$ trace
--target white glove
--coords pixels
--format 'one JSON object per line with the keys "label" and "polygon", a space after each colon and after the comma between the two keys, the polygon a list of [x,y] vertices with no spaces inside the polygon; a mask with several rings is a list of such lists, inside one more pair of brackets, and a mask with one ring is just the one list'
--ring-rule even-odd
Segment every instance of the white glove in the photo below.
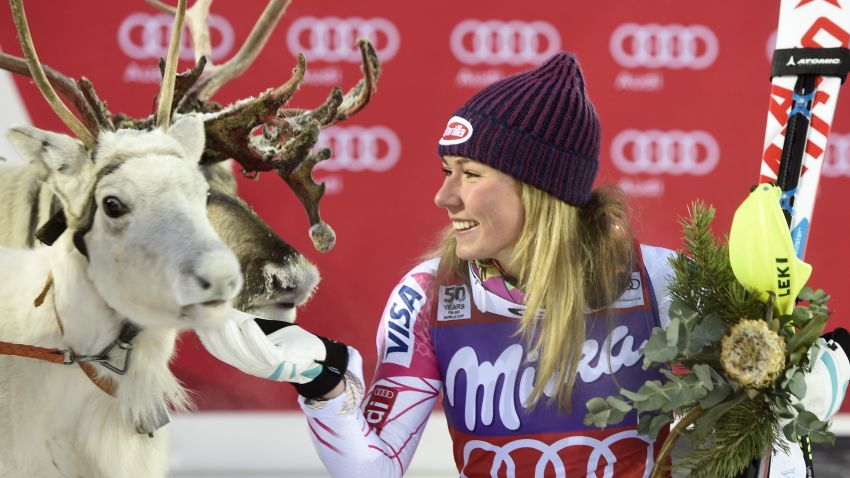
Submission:
{"label": "white glove", "polygon": [[318,398],[332,389],[341,379],[345,371],[348,357],[345,345],[315,335],[292,323],[274,322],[279,329],[266,335],[258,324],[257,319],[263,321],[265,326],[271,322],[233,309],[230,317],[221,328],[197,328],[196,333],[207,350],[218,359],[246,373],[262,378],[293,383],[301,394],[309,398]]}
{"label": "white glove", "polygon": [[807,410],[813,413],[822,421],[828,421],[841,407],[850,378],[850,362],[845,351],[839,343],[830,341],[821,338],[817,340],[820,347],[810,372],[805,375],[806,392],[804,398],[799,401]]}

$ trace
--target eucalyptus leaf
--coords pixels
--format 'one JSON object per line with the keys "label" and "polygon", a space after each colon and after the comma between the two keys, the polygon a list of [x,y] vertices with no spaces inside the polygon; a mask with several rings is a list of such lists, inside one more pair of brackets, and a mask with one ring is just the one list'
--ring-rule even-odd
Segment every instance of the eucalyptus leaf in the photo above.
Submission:
{"label": "eucalyptus leaf", "polygon": [[818,290],[814,292],[813,297],[810,301],[818,305],[826,303],[832,297],[822,289],[818,289]]}
{"label": "eucalyptus leaf", "polygon": [[802,348],[790,353],[788,359],[788,363],[796,364],[801,362],[806,353],[805,349]]}
{"label": "eucalyptus leaf", "polygon": [[655,416],[651,418],[649,425],[648,434],[651,439],[655,439],[658,435],[662,428],[672,422],[672,414],[668,413],[664,413]]}
{"label": "eucalyptus leaf", "polygon": [[633,407],[629,404],[621,399],[615,396],[610,396],[606,398],[607,403],[613,408],[623,413],[627,413],[631,411]]}
{"label": "eucalyptus leaf", "polygon": [[648,397],[647,395],[637,392],[633,392],[626,389],[620,389],[620,394],[625,397],[633,401],[634,402],[646,400]]}
{"label": "eucalyptus leaf", "polygon": [[647,381],[641,389],[641,390],[645,387],[650,391],[659,394],[665,398],[669,399],[669,396],[664,392],[663,386],[661,382],[657,380],[650,380],[652,381]]}
{"label": "eucalyptus leaf", "polygon": [[605,398],[599,397],[595,397],[587,401],[586,406],[587,410],[592,413],[597,413],[609,409],[610,405]]}
{"label": "eucalyptus leaf", "polygon": [[812,318],[812,314],[807,308],[803,307],[795,307],[792,313],[792,319],[794,324],[798,327],[802,328],[808,325]]}
{"label": "eucalyptus leaf", "polygon": [[816,340],[808,350],[807,353],[807,365],[805,368],[806,371],[810,371],[812,366],[814,365],[822,347],[825,346],[825,341]]}
{"label": "eucalyptus leaf", "polygon": [[677,346],[679,342],[680,327],[681,321],[677,320],[671,320],[667,327],[665,331],[666,339],[666,343],[667,347],[674,347],[678,348]]}
{"label": "eucalyptus leaf", "polygon": [[710,392],[713,388],[713,383],[711,373],[711,367],[707,365],[703,364],[698,364],[694,366],[693,365],[692,370],[702,386]]}
{"label": "eucalyptus leaf", "polygon": [[[774,397],[774,401],[777,407],[781,410],[789,410],[791,406],[790,401],[782,395],[778,395]],[[790,417],[783,417],[786,418],[792,418]]]}
{"label": "eucalyptus leaf", "polygon": [[824,438],[823,434],[827,433],[828,423],[819,420],[815,414],[795,405],[799,412],[797,416],[792,419],[782,428],[786,438],[790,436],[795,437],[789,441],[795,441],[797,436],[818,434],[819,438]]}
{"label": "eucalyptus leaf", "polygon": [[806,286],[802,288],[798,294],[797,298],[800,300],[805,301],[811,301],[814,297],[814,292],[810,287]]}
{"label": "eucalyptus leaf", "polygon": [[[801,349],[804,353],[822,334],[826,321],[826,317],[819,317],[811,320],[790,339],[787,343],[786,350],[792,353],[799,352]],[[795,364],[799,362],[791,360],[791,364]]]}
{"label": "eucalyptus leaf", "polygon": [[673,320],[689,321],[696,316],[696,312],[688,305],[684,302],[680,300],[674,300],[671,304],[668,310],[668,315],[672,321]]}
{"label": "eucalyptus leaf", "polygon": [[605,428],[608,424],[619,423],[617,422],[611,422],[612,416],[612,409],[609,403],[604,399],[600,397],[594,397],[586,403],[586,406],[588,411],[583,420],[584,425],[593,425],[599,428]]}
{"label": "eucalyptus leaf", "polygon": [[803,432],[802,435],[807,435],[815,430],[824,430],[828,427],[827,423],[820,421],[815,414],[807,410],[803,410],[795,419],[798,430]]}
{"label": "eucalyptus leaf", "polygon": [[699,405],[704,409],[709,409],[720,403],[728,397],[731,391],[731,387],[722,379],[715,382],[712,390],[705,396],[699,399]]}
{"label": "eucalyptus leaf", "polygon": [[834,445],[835,439],[835,435],[831,432],[827,431],[815,430],[810,433],[809,437],[813,443],[829,443]]}
{"label": "eucalyptus leaf", "polygon": [[790,443],[795,443],[800,435],[797,431],[796,422],[792,420],[784,426],[782,430],[785,437]]}
{"label": "eucalyptus leaf", "polygon": [[699,328],[701,334],[706,340],[711,342],[718,341],[725,333],[727,328],[725,323],[719,315],[713,313],[708,315],[693,329],[695,334]]}
{"label": "eucalyptus leaf", "polygon": [[694,391],[692,388],[684,386],[679,382],[668,382],[664,387],[667,393],[670,398],[663,406],[661,410],[664,412],[669,412],[683,406],[695,402]]}
{"label": "eucalyptus leaf", "polygon": [[697,428],[701,429],[702,433],[707,433],[714,429],[716,422],[738,402],[738,399],[721,402],[706,410],[695,422],[695,433]]}
{"label": "eucalyptus leaf", "polygon": [[607,419],[607,423],[610,425],[615,425],[620,423],[625,418],[626,414],[628,414],[614,408],[612,408]]}
{"label": "eucalyptus leaf", "polygon": [[639,389],[638,393],[647,397],[643,400],[634,401],[634,408],[640,413],[659,410],[671,399],[662,388],[660,381],[652,380],[653,381],[648,381]]}
{"label": "eucalyptus leaf", "polygon": [[[643,368],[647,370],[653,363],[664,364],[671,362],[678,356],[678,349],[675,345],[671,347],[668,344],[668,338],[667,333],[659,328],[654,328],[643,350],[644,356]],[[673,328],[672,325],[668,329]],[[678,326],[674,328],[678,330]]]}
{"label": "eucalyptus leaf", "polygon": [[792,378],[788,383],[788,389],[793,395],[802,400],[805,397],[806,391],[805,375],[801,371],[797,371]]}

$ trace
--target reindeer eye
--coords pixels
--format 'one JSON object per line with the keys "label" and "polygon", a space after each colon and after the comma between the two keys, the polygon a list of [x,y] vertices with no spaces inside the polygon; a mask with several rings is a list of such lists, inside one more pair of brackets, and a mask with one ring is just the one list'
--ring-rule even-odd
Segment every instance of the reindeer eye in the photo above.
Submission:
{"label": "reindeer eye", "polygon": [[129,209],[117,198],[113,196],[108,196],[103,199],[102,204],[104,210],[107,215],[112,218],[117,218],[129,212]]}

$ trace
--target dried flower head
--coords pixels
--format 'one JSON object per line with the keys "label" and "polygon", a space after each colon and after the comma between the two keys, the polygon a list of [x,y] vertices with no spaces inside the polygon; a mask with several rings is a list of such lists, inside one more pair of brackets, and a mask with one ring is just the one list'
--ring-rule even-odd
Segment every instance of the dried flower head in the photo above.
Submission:
{"label": "dried flower head", "polygon": [[770,330],[766,322],[762,320],[748,320],[744,319],[733,327],[728,335],[722,338],[721,363],[728,375],[746,388],[755,389],[763,389],[771,386],[784,370],[785,366],[785,340],[775,332]]}

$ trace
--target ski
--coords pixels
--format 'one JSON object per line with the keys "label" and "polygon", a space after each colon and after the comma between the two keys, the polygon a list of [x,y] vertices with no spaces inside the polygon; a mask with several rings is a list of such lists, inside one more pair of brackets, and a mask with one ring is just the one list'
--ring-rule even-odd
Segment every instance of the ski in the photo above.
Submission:
{"label": "ski", "polygon": [[[805,254],[823,162],[840,89],[850,66],[850,0],[782,0],[771,72],[771,88],[759,182],[777,183],[782,191],[781,204],[787,220],[796,255],[802,260]],[[801,436],[798,448],[792,444],[790,455],[779,451],[761,461],[758,467],[752,467],[745,475],[763,477],[814,476],[809,438]]]}
{"label": "ski", "polygon": [[837,102],[839,90],[848,66],[847,46],[850,41],[850,2],[846,0],[782,0],[773,65],[770,96],[759,182],[776,182],[783,191],[782,205],[788,219],[792,240],[799,258],[804,258],[824,156]]}

